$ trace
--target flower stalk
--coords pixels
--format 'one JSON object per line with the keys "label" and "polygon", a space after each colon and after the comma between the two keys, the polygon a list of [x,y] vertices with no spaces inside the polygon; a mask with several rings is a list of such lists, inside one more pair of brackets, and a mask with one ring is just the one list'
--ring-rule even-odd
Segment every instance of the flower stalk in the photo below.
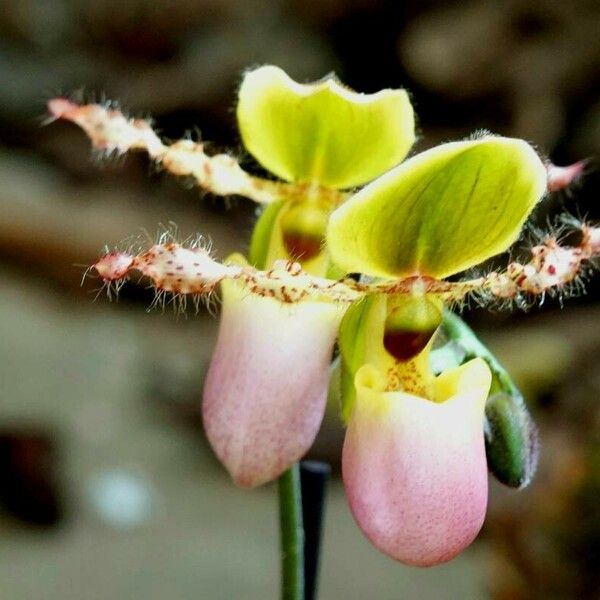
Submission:
{"label": "flower stalk", "polygon": [[279,512],[281,556],[281,600],[304,600],[305,596],[304,553],[304,534],[301,491],[300,468],[298,462],[279,477],[278,482]]}

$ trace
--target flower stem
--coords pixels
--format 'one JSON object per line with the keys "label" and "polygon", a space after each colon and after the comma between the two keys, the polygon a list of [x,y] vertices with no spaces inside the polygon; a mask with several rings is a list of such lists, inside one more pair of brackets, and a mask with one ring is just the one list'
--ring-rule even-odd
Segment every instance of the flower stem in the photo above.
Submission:
{"label": "flower stem", "polygon": [[281,600],[304,600],[304,536],[301,495],[301,487],[299,465],[295,464],[287,471],[281,475],[278,481],[281,547]]}

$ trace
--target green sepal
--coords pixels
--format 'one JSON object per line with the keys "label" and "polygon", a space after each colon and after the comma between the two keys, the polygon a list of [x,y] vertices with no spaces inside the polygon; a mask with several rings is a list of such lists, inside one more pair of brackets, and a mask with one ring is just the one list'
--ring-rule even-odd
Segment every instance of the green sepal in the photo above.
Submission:
{"label": "green sepal", "polygon": [[265,66],[246,73],[239,91],[237,114],[239,128],[244,145],[262,166],[284,180],[296,182],[311,182],[337,189],[348,188],[363,184],[380,175],[404,159],[414,141],[414,113],[406,91],[387,89],[374,94],[359,94],[343,86],[332,75],[312,84],[300,84],[289,78],[285,72],[275,66]]}
{"label": "green sepal", "polygon": [[413,157],[360,190],[332,213],[327,234],[327,243],[333,261],[347,271],[389,278],[418,275],[443,278],[471,267],[507,249],[519,236],[523,223],[546,190],[546,169],[532,147],[522,140],[488,136],[474,140],[444,144]]}
{"label": "green sepal", "polygon": [[339,280],[344,279],[347,275],[346,271],[340,268],[332,262],[329,260],[326,271],[325,276],[330,279],[337,279]]}

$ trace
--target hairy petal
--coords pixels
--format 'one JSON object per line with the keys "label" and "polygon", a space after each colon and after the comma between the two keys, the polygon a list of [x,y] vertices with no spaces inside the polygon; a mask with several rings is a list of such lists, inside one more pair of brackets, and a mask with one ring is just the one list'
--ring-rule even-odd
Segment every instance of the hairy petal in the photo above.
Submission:
{"label": "hairy petal", "polygon": [[422,276],[376,281],[355,281],[351,279],[336,280],[312,275],[303,270],[299,263],[291,261],[276,261],[269,270],[259,270],[245,264],[223,264],[213,259],[207,250],[201,247],[187,247],[173,242],[156,244],[137,255],[117,250],[107,253],[91,266],[106,284],[114,283],[119,286],[135,270],[150,278],[158,293],[164,292],[192,296],[208,295],[224,280],[238,280],[245,284],[247,292],[258,296],[275,298],[289,304],[316,301],[349,304],[368,294],[399,295],[431,294],[446,302],[458,302],[466,296],[476,294],[481,300],[497,298],[514,298],[520,296],[559,292],[566,287],[576,285],[580,275],[600,257],[600,228],[583,223],[578,225],[582,236],[579,245],[572,247],[560,246],[555,238],[550,238],[532,249],[532,259],[526,264],[512,262],[504,272],[492,272],[487,275],[473,279],[453,282]]}
{"label": "hairy petal", "polygon": [[353,516],[364,533],[378,549],[395,559],[411,565],[430,566],[450,560],[470,544],[479,531],[484,519],[487,501],[487,471],[483,429],[485,400],[490,384],[490,372],[483,360],[475,359],[465,365],[444,373],[435,382],[439,403],[400,392],[382,392],[378,374],[369,364],[362,368],[356,375],[357,397],[344,443],[342,465],[344,482]]}
{"label": "hairy petal", "polygon": [[561,246],[555,238],[549,237],[539,245],[534,246],[531,250],[531,259],[528,263],[511,262],[504,273],[491,273],[485,277],[480,291],[502,298],[514,298],[522,294],[534,296],[543,294],[547,292],[551,294],[559,292],[569,285],[576,285],[586,264],[593,264],[600,254],[600,228],[582,224],[580,228],[581,238],[579,245],[572,247]]}
{"label": "hairy petal", "polygon": [[588,160],[581,160],[568,166],[559,166],[549,163],[546,165],[547,171],[547,187],[549,192],[555,192],[567,189],[581,179],[587,165]]}
{"label": "hairy petal", "polygon": [[[120,110],[96,104],[79,105],[64,98],[55,98],[48,103],[48,110],[52,120],[59,119],[71,121],[83,129],[96,149],[108,154],[120,154],[136,150],[144,150],[159,165],[174,175],[194,178],[200,187],[214,194],[223,196],[235,194],[244,196],[260,204],[268,204],[283,199],[290,200],[305,198],[308,188],[307,184],[299,185],[262,179],[251,175],[242,169],[235,158],[227,154],[207,155],[203,144],[187,139],[179,140],[171,144],[164,143],[146,120],[126,117]],[[310,186],[311,193],[335,204],[346,198],[344,193],[318,186]]]}
{"label": "hairy petal", "polygon": [[329,303],[306,302],[289,307],[274,299],[248,295],[238,282],[223,282],[223,308],[217,345],[206,380],[202,413],[206,432],[212,447],[237,484],[244,487],[254,487],[274,479],[304,455],[313,443],[324,414],[333,344],[344,309]]}
{"label": "hairy petal", "polygon": [[309,275],[297,262],[282,260],[275,261],[269,270],[258,270],[239,260],[225,264],[214,260],[206,249],[200,247],[188,248],[173,242],[162,244],[155,244],[146,251],[134,256],[126,252],[114,251],[105,254],[92,266],[105,282],[122,282],[135,270],[149,278],[158,292],[197,296],[211,294],[222,280],[238,280],[245,284],[246,292],[257,296],[276,299],[284,303],[292,304],[310,300],[318,300],[329,302],[349,303],[360,297],[363,293],[359,286],[349,280],[345,282]]}

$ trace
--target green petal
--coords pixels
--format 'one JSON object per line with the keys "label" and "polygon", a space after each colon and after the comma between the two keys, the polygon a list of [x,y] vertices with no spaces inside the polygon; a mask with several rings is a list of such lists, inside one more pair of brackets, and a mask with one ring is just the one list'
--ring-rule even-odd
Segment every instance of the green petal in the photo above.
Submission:
{"label": "green petal", "polygon": [[546,171],[542,162],[531,146],[522,140],[487,136],[476,140],[444,144],[415,156],[365,187],[332,213],[327,234],[328,246],[334,262],[347,271],[392,278],[419,274],[442,278],[467,269],[507,249],[518,237],[525,220],[546,190]]}
{"label": "green petal", "polygon": [[332,76],[311,84],[300,84],[292,80],[278,67],[264,66],[246,74],[240,88],[237,115],[240,132],[245,146],[261,165],[284,180],[299,182],[315,182],[332,188],[343,189],[366,183],[400,162],[407,154],[414,141],[414,113],[407,94],[404,90],[384,90],[374,94],[359,94],[343,86]]}

